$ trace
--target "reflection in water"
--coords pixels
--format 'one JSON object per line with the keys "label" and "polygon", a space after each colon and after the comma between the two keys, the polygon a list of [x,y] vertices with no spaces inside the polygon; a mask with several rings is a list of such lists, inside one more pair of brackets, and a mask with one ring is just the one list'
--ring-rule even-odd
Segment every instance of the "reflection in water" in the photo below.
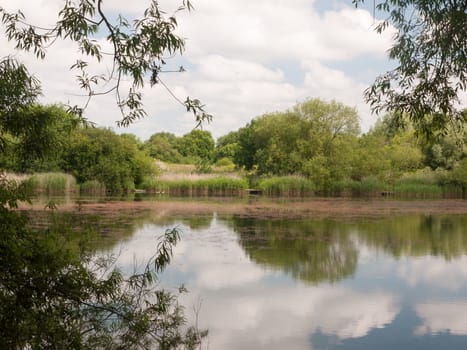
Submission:
{"label": "reflection in water", "polygon": [[415,329],[415,335],[423,335],[437,333],[443,333],[447,332],[456,335],[467,335],[467,318],[464,316],[467,315],[467,302],[465,301],[454,303],[421,304],[416,306],[416,311],[423,323]]}
{"label": "reflection in water", "polygon": [[391,254],[395,257],[408,256],[424,256],[428,255],[441,256],[448,260],[464,255],[467,251],[467,215],[461,216],[422,216],[414,215],[405,217],[397,217],[393,219],[384,219],[369,221],[364,221],[357,224],[360,239],[364,241],[366,245],[383,250]]}
{"label": "reflection in water", "polygon": [[333,221],[299,220],[263,220],[233,217],[232,222],[232,228],[240,235],[240,243],[254,263],[271,267],[289,273],[295,278],[307,282],[336,281],[354,274],[357,263],[358,253],[355,244],[349,233],[349,229]]}
{"label": "reflection in water", "polygon": [[127,215],[128,225],[120,225],[119,235],[110,239],[115,226],[112,219],[100,219],[100,228],[107,238],[100,243],[100,250],[112,250],[120,255],[119,264],[125,270],[144,263],[155,252],[156,240],[168,227],[178,226],[182,231],[182,241],[175,249],[174,260],[162,277],[162,283],[170,289],[185,283],[190,292],[182,298],[189,314],[193,305],[200,305],[199,327],[209,329],[209,348],[216,349],[436,349],[458,349],[460,344],[467,344],[467,231],[467,216],[414,216],[360,220],[354,219],[350,222],[310,219],[291,220],[279,219],[263,220],[230,216],[206,216],[193,218],[167,217],[151,211],[138,215]]}
{"label": "reflection in water", "polygon": [[439,257],[427,256],[409,260],[398,268],[398,275],[411,287],[425,287],[442,289],[453,292],[460,291],[466,286],[467,278],[467,256],[462,256],[446,264],[446,260]]}
{"label": "reflection in water", "polygon": [[[210,333],[209,346],[215,349],[312,349],[310,337],[313,333],[319,332],[342,340],[366,336],[373,328],[382,328],[393,321],[399,311],[399,300],[393,293],[380,290],[355,291],[348,287],[327,284],[325,279],[321,280],[322,284],[318,286],[298,283],[278,269],[265,269],[252,261],[248,255],[238,244],[238,237],[225,225],[226,221],[214,219],[209,230],[196,230],[185,233],[180,244],[176,249],[174,262],[167,270],[163,280],[166,285],[174,286],[182,279],[190,290],[184,301],[185,305],[198,305],[198,298],[202,299],[200,314],[200,326],[208,328]],[[295,250],[289,249],[286,254],[294,254]]]}

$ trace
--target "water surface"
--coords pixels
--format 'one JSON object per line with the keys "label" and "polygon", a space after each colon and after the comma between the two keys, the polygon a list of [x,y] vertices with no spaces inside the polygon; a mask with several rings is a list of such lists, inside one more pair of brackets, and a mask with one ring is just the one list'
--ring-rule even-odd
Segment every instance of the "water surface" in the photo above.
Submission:
{"label": "water surface", "polygon": [[367,219],[349,218],[343,220],[323,219],[262,219],[233,215],[218,215],[214,214],[192,217],[167,217],[155,214],[133,227],[134,233],[113,244],[111,250],[120,253],[120,267],[132,271],[135,265],[142,265],[155,251],[156,239],[165,229],[177,226],[182,232],[182,239],[175,249],[173,261],[162,277],[163,284],[168,288],[176,288],[183,282],[190,292],[181,299],[191,320],[197,319],[200,327],[209,329],[208,349],[459,349],[467,346],[467,215],[417,215]]}

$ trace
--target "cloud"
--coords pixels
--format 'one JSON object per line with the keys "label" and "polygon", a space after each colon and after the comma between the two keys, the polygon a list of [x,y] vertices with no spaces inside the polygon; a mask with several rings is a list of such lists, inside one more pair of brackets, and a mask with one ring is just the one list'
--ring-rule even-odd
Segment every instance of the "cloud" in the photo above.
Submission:
{"label": "cloud", "polygon": [[466,301],[453,301],[455,302],[445,303],[421,304],[416,306],[417,315],[422,319],[422,324],[413,332],[417,335],[423,335],[441,333],[447,332],[456,335],[467,335],[467,319],[465,316],[467,313],[467,305]]}
{"label": "cloud", "polygon": [[[391,31],[379,35],[372,30],[374,23],[372,15],[366,11],[343,5],[319,12],[316,2],[307,0],[247,1],[226,0],[219,2],[195,0],[195,12],[178,14],[180,35],[187,38],[186,51],[182,59],[168,60],[170,69],[183,64],[189,72],[162,76],[175,96],[183,100],[188,96],[201,99],[209,113],[214,115],[213,123],[205,127],[217,137],[243,126],[253,118],[268,112],[284,110],[308,97],[317,97],[337,100],[358,109],[365,131],[374,121],[362,99],[363,90],[371,81],[362,80],[361,69],[368,70],[363,62],[370,58],[382,58],[391,41]],[[83,99],[75,81],[75,73],[68,70],[77,58],[77,47],[66,41],[56,43],[42,63],[30,55],[20,55],[43,82],[44,92],[43,103],[58,102],[82,103]],[[162,86],[144,89],[144,102],[149,117],[119,132],[133,132],[144,140],[157,131],[169,131],[181,135],[190,131],[195,125],[194,119]],[[55,22],[57,10],[64,4],[60,0],[46,1],[6,0],[3,6],[8,9],[21,8],[33,20],[45,25]],[[115,127],[115,123],[121,116],[112,96],[95,98],[85,115],[99,125]],[[114,15],[119,12],[132,18],[140,12],[146,3],[115,0],[104,5]],[[180,3],[162,0],[161,7],[171,14]],[[111,63],[107,61],[94,69],[102,73],[110,71]],[[12,52],[12,45],[3,45],[3,38],[0,56]],[[345,68],[336,68],[335,62],[345,62]],[[374,71],[383,71],[385,67],[375,67]]]}

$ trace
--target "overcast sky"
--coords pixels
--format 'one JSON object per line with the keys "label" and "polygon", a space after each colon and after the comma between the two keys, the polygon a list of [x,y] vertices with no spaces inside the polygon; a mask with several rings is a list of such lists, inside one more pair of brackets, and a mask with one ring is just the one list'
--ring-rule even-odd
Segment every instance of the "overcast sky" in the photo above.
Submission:
{"label": "overcast sky", "polygon": [[[381,35],[374,32],[375,21],[371,4],[355,10],[350,0],[192,0],[195,12],[179,14],[179,34],[186,38],[186,51],[182,57],[168,62],[168,68],[176,68],[182,64],[187,71],[180,74],[167,73],[161,78],[180,99],[199,98],[214,117],[212,123],[204,126],[216,138],[243,126],[253,118],[268,112],[282,111],[307,98],[333,99],[358,109],[362,130],[366,131],[375,121],[362,97],[363,91],[377,76],[391,67],[386,55],[393,35],[389,31]],[[101,126],[111,127],[118,132],[130,132],[145,140],[155,132],[168,131],[182,136],[195,126],[194,117],[185,111],[161,86],[152,88],[148,85],[144,91],[144,102],[149,116],[122,130],[115,127],[120,115],[112,98],[96,98],[87,109],[86,116]],[[49,52],[45,60],[41,63],[29,55],[15,54],[27,63],[31,71],[42,81],[44,94],[42,103],[79,103],[81,99],[73,73],[68,69],[77,59],[77,48],[68,42],[58,42]],[[3,0],[1,6],[9,10],[21,8],[28,18],[43,25],[54,22],[63,0]],[[147,2],[140,0],[106,0],[103,6],[113,13],[122,13],[130,18],[139,15]],[[15,52],[2,36],[0,40],[0,57]],[[164,0],[159,4],[170,13],[180,1]]]}

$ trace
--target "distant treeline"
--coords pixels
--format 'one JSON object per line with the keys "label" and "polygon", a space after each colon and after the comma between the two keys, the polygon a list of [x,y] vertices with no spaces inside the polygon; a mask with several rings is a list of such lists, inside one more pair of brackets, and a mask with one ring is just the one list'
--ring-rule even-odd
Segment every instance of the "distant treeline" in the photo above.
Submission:
{"label": "distant treeline", "polygon": [[[409,120],[402,115],[386,115],[367,133],[361,134],[358,116],[356,110],[335,101],[326,102],[319,99],[309,99],[286,111],[266,114],[256,118],[243,127],[219,138],[216,143],[209,131],[195,129],[181,137],[165,132],[156,133],[144,142],[131,134],[118,135],[109,129],[86,126],[60,106],[55,105],[47,106],[33,105],[24,116],[47,126],[35,134],[36,141],[48,146],[39,158],[34,152],[34,138],[22,138],[17,135],[3,135],[5,140],[0,158],[0,169],[18,173],[63,172],[73,175],[82,189],[99,188],[114,193],[141,188],[162,191],[172,188],[196,188],[196,184],[183,183],[171,184],[166,178],[158,182],[158,175],[161,171],[155,160],[171,164],[193,164],[197,173],[220,172],[237,172],[235,183],[221,179],[209,181],[212,188],[221,188],[226,193],[251,187],[271,195],[348,194],[451,195],[465,195],[467,186],[467,130],[464,124],[452,125],[444,132],[429,138],[416,134]],[[238,182],[238,174],[250,182]],[[212,193],[209,189],[201,193]]]}

